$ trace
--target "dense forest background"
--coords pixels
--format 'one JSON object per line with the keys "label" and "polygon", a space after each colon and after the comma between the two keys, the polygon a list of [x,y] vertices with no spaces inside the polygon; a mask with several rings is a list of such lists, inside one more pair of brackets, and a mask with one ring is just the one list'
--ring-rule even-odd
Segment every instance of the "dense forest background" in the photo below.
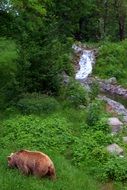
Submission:
{"label": "dense forest background", "polygon": [[29,92],[40,92],[58,95],[61,83],[63,70],[69,75],[74,75],[74,69],[71,63],[71,46],[75,40],[86,42],[113,41],[118,41],[126,38],[127,20],[126,22],[127,12],[127,4],[126,0],[86,0],[88,1],[82,0],[78,1],[72,0],[68,1],[64,0],[62,2],[55,0],[19,0],[21,1],[13,0],[1,0],[0,5],[0,51],[1,49],[0,58],[0,84],[1,104],[13,98],[15,99],[19,94]]}

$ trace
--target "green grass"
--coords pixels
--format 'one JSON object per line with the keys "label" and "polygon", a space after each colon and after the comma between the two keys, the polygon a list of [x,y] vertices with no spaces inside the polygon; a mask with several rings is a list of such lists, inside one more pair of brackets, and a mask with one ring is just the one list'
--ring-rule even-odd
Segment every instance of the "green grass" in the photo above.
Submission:
{"label": "green grass", "polygon": [[[72,109],[64,111],[50,115],[34,116],[36,115],[27,116],[12,114],[8,117],[2,118],[0,130],[0,140],[1,144],[0,151],[1,152],[0,157],[0,190],[43,190],[84,190],[82,189],[89,190],[99,190],[100,188],[98,182],[91,177],[83,170],[72,165],[71,160],[67,160],[67,156],[69,148],[69,143],[71,149],[71,143],[70,139],[73,138],[72,132],[72,128],[75,128],[76,122],[74,127],[71,121],[79,121],[76,115],[77,111],[73,116],[74,110]],[[43,151],[49,155],[52,159],[55,165],[57,178],[54,182],[44,178],[43,179],[39,179],[33,176],[25,176],[16,169],[12,169],[8,168],[7,163],[7,156],[12,152],[24,148],[35,150],[39,150]],[[69,113],[73,115],[69,123]],[[80,120],[83,120],[83,112],[80,117]]]}
{"label": "green grass", "polygon": [[[105,125],[101,119],[95,126],[90,126],[86,123],[87,109],[83,110],[77,109],[71,107],[67,107],[62,109],[51,114],[33,115],[23,115],[18,112],[18,114],[12,112],[4,117],[3,116],[0,125],[0,140],[1,144],[0,149],[1,154],[0,155],[0,190],[61,190],[102,190],[102,185],[101,176],[109,176],[103,170],[103,166],[107,163],[112,163],[113,158],[106,154],[104,147],[112,141],[121,142],[119,137],[114,138],[109,135]],[[42,151],[50,156],[54,163],[56,168],[56,173],[57,177],[56,181],[51,181],[45,178],[39,179],[33,176],[25,176],[16,169],[9,169],[7,165],[7,156],[12,152],[16,151],[21,149],[25,149],[36,150]],[[119,173],[117,169],[114,165],[107,165],[108,169],[113,168],[114,173],[115,173],[119,179]],[[123,185],[120,183],[115,183],[115,190],[123,190]],[[123,179],[126,163],[122,163],[123,165],[120,171],[120,174]],[[116,160],[116,164],[119,164],[120,162]]]}
{"label": "green grass", "polygon": [[20,190],[24,189],[25,190],[58,190],[84,190],[82,189],[89,190],[96,190],[100,188],[97,184],[90,176],[86,175],[84,171],[80,171],[80,170],[72,166],[63,156],[59,155],[54,152],[51,156],[55,164],[56,168],[57,177],[56,181],[51,181],[47,179],[37,179],[36,177],[32,176],[27,177],[20,173],[18,170],[14,169],[9,169],[7,166],[7,161],[6,157],[10,151],[9,151],[7,147],[6,150],[1,150],[2,153],[0,157],[0,174],[1,172],[0,179],[0,189],[3,190]]}

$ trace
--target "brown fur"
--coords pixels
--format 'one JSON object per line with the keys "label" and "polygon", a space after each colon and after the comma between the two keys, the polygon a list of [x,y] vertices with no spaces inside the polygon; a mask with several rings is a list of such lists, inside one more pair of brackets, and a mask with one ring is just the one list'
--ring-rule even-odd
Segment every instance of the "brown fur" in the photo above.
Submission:
{"label": "brown fur", "polygon": [[13,154],[12,152],[10,156],[8,156],[8,166],[12,168],[16,167],[25,174],[27,175],[32,174],[38,177],[41,177],[48,176],[52,179],[55,179],[56,177],[55,172],[55,168],[53,163],[49,157],[45,154],[41,152],[35,151],[22,150],[14,153]]}

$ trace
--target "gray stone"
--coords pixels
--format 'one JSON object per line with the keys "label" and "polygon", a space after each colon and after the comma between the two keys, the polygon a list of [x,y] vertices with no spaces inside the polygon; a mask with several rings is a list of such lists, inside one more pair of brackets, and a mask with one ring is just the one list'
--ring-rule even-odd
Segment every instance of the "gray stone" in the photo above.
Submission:
{"label": "gray stone", "polygon": [[122,125],[124,124],[119,120],[119,119],[115,117],[112,117],[108,119],[108,124],[111,125],[115,126]]}
{"label": "gray stone", "polygon": [[117,82],[116,78],[115,77],[111,77],[113,78],[110,78],[106,80],[105,81],[106,84],[116,84]]}
{"label": "gray stone", "polygon": [[98,98],[106,102],[112,109],[113,110],[119,115],[124,115],[126,118],[127,114],[127,109],[120,103],[110,99],[111,98],[107,98],[109,97],[99,95]]}
{"label": "gray stone", "polygon": [[114,143],[115,144],[112,144],[108,146],[107,147],[107,151],[112,154],[119,155],[123,155],[123,149],[118,145]]}
{"label": "gray stone", "polygon": [[108,122],[109,127],[110,126],[112,134],[113,133],[117,133],[122,130],[123,126],[122,128],[123,123],[117,118],[115,117],[111,117],[113,118],[109,118],[107,124]]}
{"label": "gray stone", "polygon": [[70,80],[69,76],[64,72],[63,73],[63,82],[64,84],[68,84]]}
{"label": "gray stone", "polygon": [[120,132],[121,130],[122,132],[123,127],[121,126],[110,126],[112,134],[116,134]]}

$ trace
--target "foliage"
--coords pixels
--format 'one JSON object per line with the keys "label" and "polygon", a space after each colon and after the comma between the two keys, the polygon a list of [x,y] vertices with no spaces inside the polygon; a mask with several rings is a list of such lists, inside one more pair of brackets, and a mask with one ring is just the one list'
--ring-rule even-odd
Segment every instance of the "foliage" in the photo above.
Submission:
{"label": "foliage", "polygon": [[95,101],[90,104],[89,103],[86,119],[86,121],[89,126],[92,126],[97,125],[95,124],[99,121],[102,111],[103,108],[101,102],[96,100]]}
{"label": "foliage", "polygon": [[127,178],[127,163],[126,158],[112,157],[114,158],[109,159],[108,162],[105,163],[103,167],[103,172],[102,179],[104,180],[108,179],[120,181],[125,181]]}
{"label": "foliage", "polygon": [[[73,163],[78,166],[85,168],[89,167],[89,172],[93,170],[94,169],[92,167],[96,168],[94,172],[98,170],[99,169],[99,165],[101,162],[105,162],[107,158],[107,153],[104,149],[104,144],[108,144],[106,143],[110,142],[110,138],[105,137],[105,134],[100,131],[99,131],[94,134],[92,130],[91,132],[87,132],[83,133],[80,139],[76,139],[74,144],[73,145]],[[99,142],[100,137],[101,135],[103,140],[101,145],[100,146]],[[91,167],[88,166],[91,165]],[[98,162],[98,167],[97,165]]]}
{"label": "foliage", "polygon": [[[1,146],[1,150],[6,150],[8,155],[12,151],[14,151],[25,148],[26,149],[41,150],[50,154],[55,158],[56,165],[59,178],[63,175],[62,171],[58,165],[59,154],[62,154],[65,158],[69,160],[71,164],[79,169],[81,173],[84,172],[88,174],[92,174],[99,179],[103,180],[112,179],[120,181],[125,179],[126,165],[125,159],[122,163],[122,158],[115,158],[107,153],[106,146],[115,142],[119,144],[121,141],[121,137],[119,136],[114,137],[108,133],[108,128],[105,121],[103,113],[101,113],[100,117],[102,119],[92,125],[94,126],[88,126],[85,120],[86,110],[78,110],[73,107],[65,107],[67,108],[57,110],[51,114],[47,113],[39,116],[35,115],[24,116],[19,114],[15,116],[11,109],[11,117],[4,119],[1,123],[0,134]],[[37,97],[37,94],[33,94],[32,97]],[[121,166],[120,170],[117,170],[116,164],[118,168]],[[115,164],[112,164],[114,160]],[[114,159],[117,159],[116,162]],[[52,97],[50,100],[52,101]]]}
{"label": "foliage", "polygon": [[87,105],[89,101],[89,97],[87,89],[84,89],[86,88],[82,86],[79,82],[72,80],[70,80],[68,84],[64,85],[61,90],[61,92],[63,99],[67,98],[65,99],[68,100],[72,105],[76,107],[80,105]]}
{"label": "foliage", "polygon": [[[91,38],[92,40],[96,40],[96,36],[98,33],[98,27],[97,25],[98,19],[97,17],[93,17],[97,14],[97,9],[96,4],[93,0],[92,4],[90,0],[84,1],[85,0],[80,0],[80,4],[78,1],[72,0],[71,0],[67,2],[66,1],[61,4],[58,0],[54,0],[53,2],[54,2],[53,12],[56,16],[58,24],[58,28],[60,33],[67,36],[72,36],[76,38],[78,40],[83,40],[83,37],[85,40],[89,40]],[[93,32],[94,29],[94,34]],[[91,18],[92,16],[92,20]]]}
{"label": "foliage", "polygon": [[[5,137],[1,142],[1,147],[9,146],[10,142],[14,147],[15,148],[26,148],[31,149],[29,148],[35,149],[46,150],[48,149],[53,150],[64,153],[65,149],[73,140],[73,136],[71,136],[71,131],[70,133],[69,125],[64,118],[59,118],[57,113],[47,118],[41,118],[33,116],[17,116],[17,118],[6,120],[3,124],[3,128],[5,129],[5,133],[3,130],[3,135],[5,135]],[[16,145],[15,142],[15,138],[16,140]]]}
{"label": "foliage", "polygon": [[126,55],[127,47],[127,42],[126,40],[119,43],[108,43],[110,42],[105,43],[101,46],[99,51],[99,55],[97,59],[97,63],[95,68],[94,69],[94,74],[98,75],[99,77],[104,78],[113,77],[114,75],[118,81],[118,82],[123,84],[126,85],[125,78],[126,80],[127,71],[126,67],[127,59]]}
{"label": "foliage", "polygon": [[[47,92],[51,94],[57,94],[61,85],[62,79],[62,72],[65,71],[69,74],[73,72],[73,69],[70,63],[69,52],[71,45],[71,40],[69,40],[65,43],[60,42],[58,39],[51,39],[50,43],[45,42],[45,46],[39,47],[41,46],[30,44],[34,47],[28,47],[28,53],[24,64],[24,60],[22,60],[21,64],[25,65],[24,66],[22,71],[21,72],[20,76],[21,82],[25,87],[28,92],[35,92],[33,91],[40,92]],[[26,55],[26,52],[22,52],[25,53]]]}
{"label": "foliage", "polygon": [[17,61],[18,57],[18,51],[16,45],[13,40],[8,40],[4,38],[0,38],[0,107],[3,108],[7,106],[9,100],[12,100],[17,94],[19,89],[18,88],[18,84],[16,80],[16,78],[18,67]]}
{"label": "foliage", "polygon": [[31,94],[25,94],[23,98],[18,101],[16,105],[17,107],[22,113],[27,114],[35,114],[46,113],[50,113],[55,111],[59,109],[60,107],[60,106],[57,100],[53,97],[48,97],[48,96],[35,93]]}
{"label": "foliage", "polygon": [[107,123],[107,117],[105,116],[104,118],[103,113],[98,113],[101,114],[98,121],[94,123],[94,126],[93,124],[92,129],[96,131],[96,130],[100,130],[107,133],[110,132],[109,127]]}
{"label": "foliage", "polygon": [[96,98],[100,91],[100,89],[98,83],[95,81],[91,83],[93,84],[90,85],[90,98],[92,99]]}

